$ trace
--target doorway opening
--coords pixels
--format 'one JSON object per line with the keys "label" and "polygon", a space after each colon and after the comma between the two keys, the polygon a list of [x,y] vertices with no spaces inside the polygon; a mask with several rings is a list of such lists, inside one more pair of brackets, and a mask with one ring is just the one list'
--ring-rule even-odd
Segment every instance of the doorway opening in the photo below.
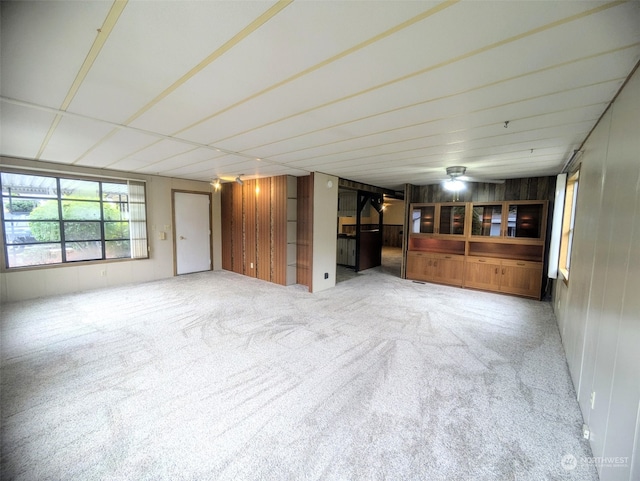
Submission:
{"label": "doorway opening", "polygon": [[336,282],[342,282],[358,276],[358,272],[371,268],[376,268],[390,275],[401,277],[403,231],[405,205],[404,200],[396,197],[340,187],[338,207],[337,257]]}

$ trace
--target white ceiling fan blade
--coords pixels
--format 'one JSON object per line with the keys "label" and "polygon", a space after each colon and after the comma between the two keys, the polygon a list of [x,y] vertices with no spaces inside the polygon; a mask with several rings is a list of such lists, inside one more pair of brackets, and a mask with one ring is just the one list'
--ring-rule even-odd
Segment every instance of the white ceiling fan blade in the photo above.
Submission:
{"label": "white ceiling fan blade", "polygon": [[487,183],[500,184],[504,184],[506,180],[502,179],[490,179],[478,178],[466,176],[461,176],[457,179],[467,182]]}

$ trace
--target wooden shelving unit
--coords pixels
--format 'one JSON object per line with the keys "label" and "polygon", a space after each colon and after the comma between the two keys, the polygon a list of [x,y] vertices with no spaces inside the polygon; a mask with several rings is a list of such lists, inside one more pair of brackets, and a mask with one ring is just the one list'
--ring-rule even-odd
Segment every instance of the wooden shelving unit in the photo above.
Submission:
{"label": "wooden shelving unit", "polygon": [[541,295],[547,209],[548,201],[505,201],[485,203],[444,203],[412,204],[406,273],[408,279],[418,280],[500,292],[539,299]]}

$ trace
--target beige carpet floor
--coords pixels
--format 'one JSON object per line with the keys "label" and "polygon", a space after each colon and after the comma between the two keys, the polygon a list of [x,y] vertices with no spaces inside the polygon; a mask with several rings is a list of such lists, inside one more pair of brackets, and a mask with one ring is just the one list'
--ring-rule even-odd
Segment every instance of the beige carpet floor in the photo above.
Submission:
{"label": "beige carpet floor", "polygon": [[379,480],[452,481],[597,480],[588,445],[581,437],[581,419],[551,306],[547,303],[429,284],[416,284],[390,274],[398,268],[389,265],[361,272],[324,293],[310,294],[300,286],[282,287],[224,271],[195,274],[154,282],[2,305],[1,479],[26,480]]}

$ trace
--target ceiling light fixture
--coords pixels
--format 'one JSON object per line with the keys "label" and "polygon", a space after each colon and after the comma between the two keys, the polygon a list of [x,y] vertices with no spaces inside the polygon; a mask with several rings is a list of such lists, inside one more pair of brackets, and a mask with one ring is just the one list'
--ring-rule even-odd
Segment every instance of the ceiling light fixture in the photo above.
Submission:
{"label": "ceiling light fixture", "polygon": [[458,177],[463,176],[466,172],[466,167],[464,166],[452,166],[446,168],[446,174],[451,177],[452,180]]}
{"label": "ceiling light fixture", "polygon": [[442,185],[443,189],[447,191],[456,193],[461,191],[465,189],[465,183],[458,178],[462,177],[466,172],[466,167],[462,166],[452,166],[446,168],[446,173],[450,178],[443,182]]}
{"label": "ceiling light fixture", "polygon": [[219,191],[221,187],[221,182],[219,178],[216,178],[210,183],[212,187],[213,187],[215,191]]}
{"label": "ceiling light fixture", "polygon": [[465,189],[465,183],[461,181],[454,178],[447,180],[443,183],[443,188],[448,191],[451,192],[458,192]]}
{"label": "ceiling light fixture", "polygon": [[235,178],[235,182],[239,184],[239,185],[243,185],[244,183],[240,176],[244,174],[241,174],[239,175]]}

